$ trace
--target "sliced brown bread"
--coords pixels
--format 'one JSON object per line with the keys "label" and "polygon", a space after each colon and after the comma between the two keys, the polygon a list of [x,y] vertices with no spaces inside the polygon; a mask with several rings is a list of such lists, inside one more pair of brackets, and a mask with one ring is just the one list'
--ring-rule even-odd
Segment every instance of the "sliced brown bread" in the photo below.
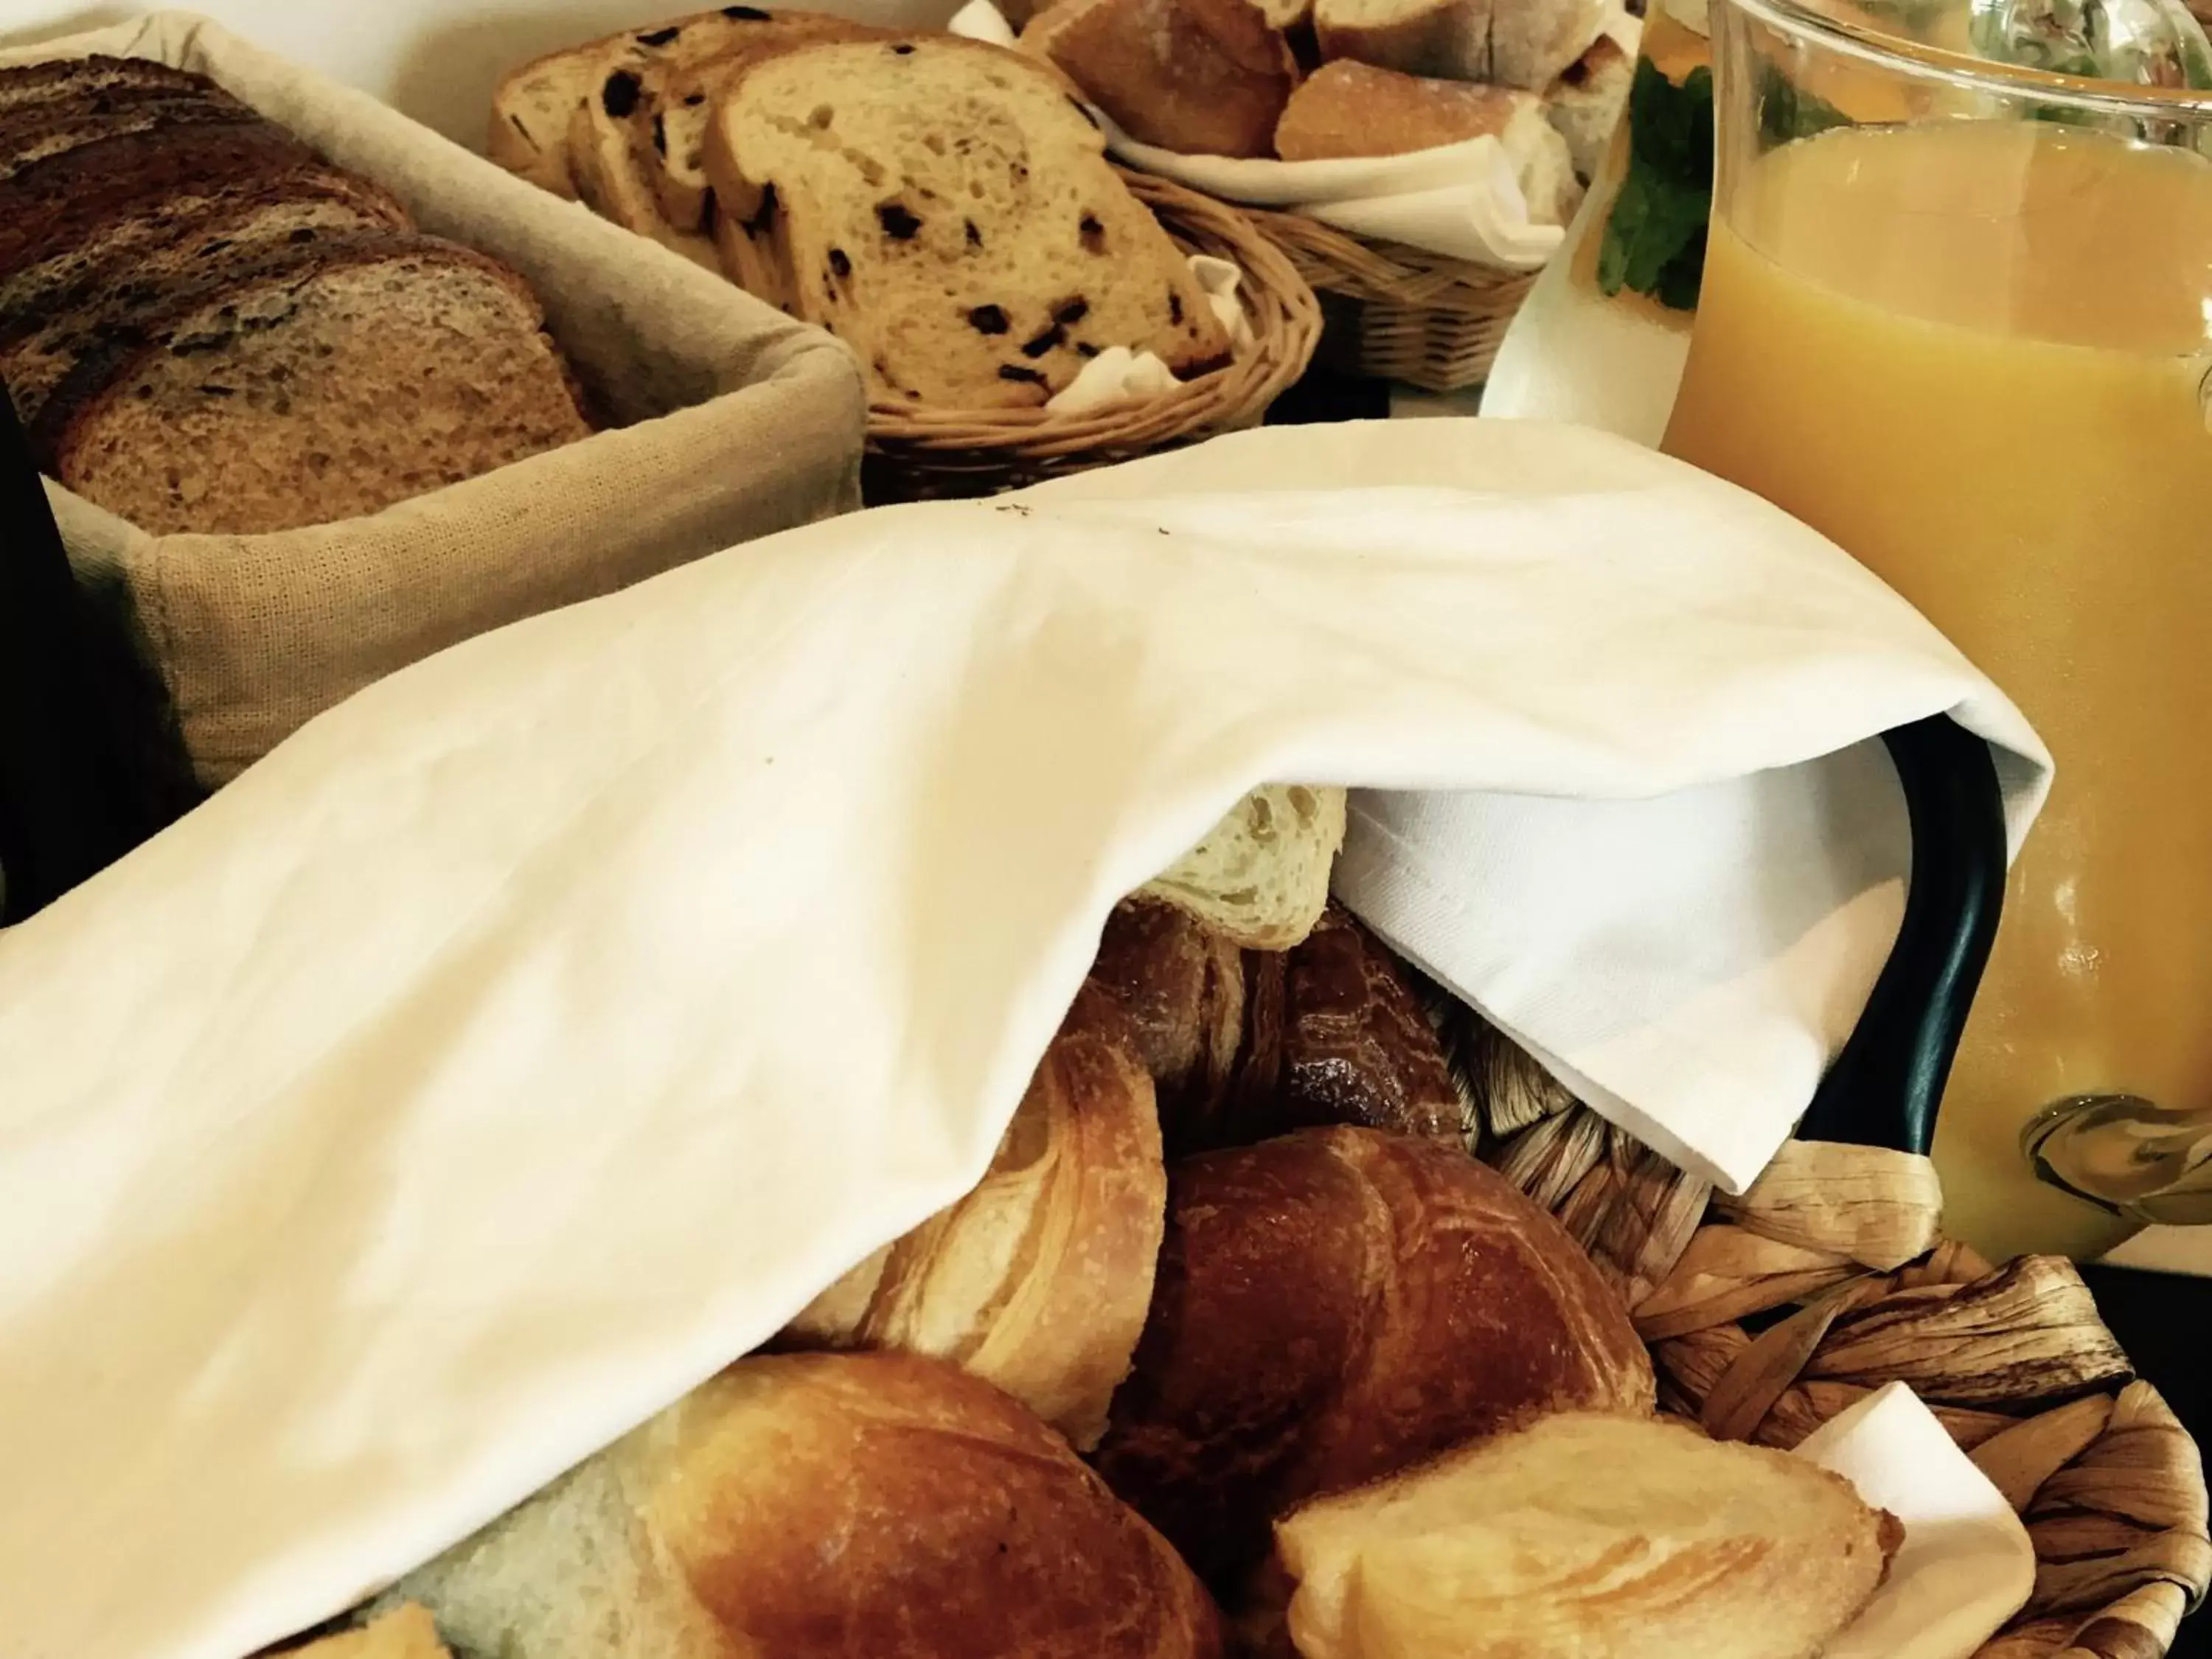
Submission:
{"label": "sliced brown bread", "polygon": [[304,248],[337,238],[408,229],[404,214],[383,210],[398,205],[349,188],[344,175],[335,175],[332,187],[319,189],[285,180],[249,196],[204,202],[198,212],[159,212],[123,220],[106,237],[82,244],[73,260],[52,262],[68,270],[13,309],[0,305],[0,380],[7,383],[21,419],[35,421],[46,399],[85,355],[123,337],[189,292],[221,282],[239,264],[276,250]]}
{"label": "sliced brown bread", "polygon": [[288,248],[235,270],[229,281],[179,301],[81,362],[46,405],[30,435],[46,468],[63,483],[152,532],[270,531],[361,515],[588,434],[575,389],[526,284],[494,260],[433,238],[377,234]]}
{"label": "sliced brown bread", "polygon": [[76,111],[62,103],[36,118],[0,125],[0,179],[8,179],[39,163],[89,143],[129,134],[198,125],[234,126],[262,124],[262,118],[241,106],[192,94],[128,101],[112,108]]}
{"label": "sliced brown bread", "polygon": [[81,240],[118,214],[142,210],[146,201],[256,185],[304,167],[323,166],[303,143],[272,124],[264,122],[116,135],[45,159],[0,182],[0,272],[46,259]]}
{"label": "sliced brown bread", "polygon": [[147,88],[177,93],[200,91],[215,86],[209,78],[145,58],[96,55],[80,58],[54,59],[0,70],[0,115],[47,100],[95,94],[113,89]]}
{"label": "sliced brown bread", "polygon": [[[70,303],[86,279],[117,268],[137,250],[159,251],[173,234],[216,234],[197,228],[232,210],[285,199],[350,204],[362,224],[378,223],[392,229],[412,228],[405,210],[381,185],[311,158],[296,162],[278,155],[258,169],[204,179],[188,178],[132,187],[127,178],[110,181],[120,186],[99,193],[92,211],[68,217],[53,213],[26,228],[0,263],[0,338],[51,305]],[[165,134],[129,135],[141,159],[149,161],[166,153]],[[212,246],[205,250],[211,258],[226,251]]]}
{"label": "sliced brown bread", "polygon": [[953,38],[805,46],[751,64],[723,97],[709,137],[707,165],[723,213],[775,240],[797,314],[830,327],[857,352],[879,401],[967,408],[1036,406],[1067,385],[1087,358],[1112,345],[1152,351],[1186,376],[1226,362],[1230,342],[1180,252],[1105,161],[1103,138],[1051,68],[1011,51]]}

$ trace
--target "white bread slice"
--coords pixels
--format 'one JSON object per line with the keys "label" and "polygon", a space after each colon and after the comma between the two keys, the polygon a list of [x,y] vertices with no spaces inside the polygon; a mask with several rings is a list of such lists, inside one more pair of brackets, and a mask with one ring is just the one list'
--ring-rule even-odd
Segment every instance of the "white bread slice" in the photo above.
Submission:
{"label": "white bread slice", "polygon": [[1602,32],[1608,17],[1607,0],[1316,0],[1314,16],[1319,48],[1325,59],[1348,58],[1418,76],[1485,82],[1540,92],[1590,46]]}
{"label": "white bread slice", "polygon": [[896,1349],[951,1359],[1012,1395],[1085,1451],[1100,1439],[1112,1394],[1127,1376],[1147,1316],[1165,1222],[1166,1179],[1153,1088],[1131,1025],[1111,996],[1087,984],[1037,1070],[984,1179],[972,1193],[852,1271],[801,1313],[786,1335],[807,1345]]}
{"label": "white bread slice", "polygon": [[1293,949],[1310,934],[1326,908],[1334,862],[1346,834],[1346,796],[1342,788],[1271,784],[1254,791],[1234,807],[1198,845],[1140,890],[1141,895],[1175,904],[1244,949],[1278,951]]}
{"label": "white bread slice", "polygon": [[1864,1504],[1845,1481],[1804,1460],[1768,1449],[1712,1442],[1692,1426],[1661,1420],[1579,1413],[1550,1417],[1522,1431],[1461,1450],[1404,1477],[1310,1504],[1276,1525],[1277,1560],[1297,1586],[1288,1607],[1288,1632],[1302,1659],[1523,1659],[1540,1654],[1612,1659],[1696,1655],[1698,1659],[1809,1659],[1873,1597],[1903,1536],[1896,1518]]}
{"label": "white bread slice", "polygon": [[419,1604],[406,1601],[361,1629],[341,1632],[284,1653],[280,1659],[453,1659],[440,1637],[431,1613]]}
{"label": "white bread slice", "polygon": [[878,403],[972,409],[1036,407],[1071,382],[1087,358],[1115,345],[1152,352],[1184,377],[1225,362],[1230,342],[1184,258],[1105,161],[1103,139],[1050,66],[984,43],[949,38],[805,46],[751,64],[721,100],[709,139],[707,166],[720,211],[776,242],[797,315],[836,331],[859,355]]}
{"label": "white bread slice", "polygon": [[1558,77],[1546,91],[1545,101],[1551,123],[1565,140],[1577,175],[1586,184],[1597,174],[1626,103],[1633,71],[1632,56],[1614,38],[1606,33]]}
{"label": "white bread slice", "polygon": [[1395,155],[1451,144],[1485,136],[1496,137],[1510,159],[1532,218],[1538,223],[1561,224],[1570,218],[1582,195],[1567,141],[1554,128],[1543,100],[1520,90],[1416,76],[1341,59],[1316,70],[1293,95],[1275,132],[1276,153],[1286,161]]}

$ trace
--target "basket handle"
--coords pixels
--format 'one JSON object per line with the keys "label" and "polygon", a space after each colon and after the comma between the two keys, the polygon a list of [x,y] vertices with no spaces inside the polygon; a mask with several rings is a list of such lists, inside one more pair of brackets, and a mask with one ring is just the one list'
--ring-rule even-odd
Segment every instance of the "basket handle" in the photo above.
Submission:
{"label": "basket handle", "polygon": [[1797,1131],[1801,1138],[1878,1147],[1924,1155],[1931,1144],[1940,1100],[1996,932],[2007,874],[2007,842],[2002,796],[1988,744],[1943,715],[1893,729],[1883,737],[1901,785],[1911,830],[1911,862],[1905,912],[1896,942],[1850,1038],[1824,1079]]}

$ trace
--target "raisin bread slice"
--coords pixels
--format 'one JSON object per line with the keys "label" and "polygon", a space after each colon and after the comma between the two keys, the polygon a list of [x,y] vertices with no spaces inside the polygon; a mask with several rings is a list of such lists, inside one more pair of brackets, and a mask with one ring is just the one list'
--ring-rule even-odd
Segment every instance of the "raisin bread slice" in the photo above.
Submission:
{"label": "raisin bread slice", "polygon": [[35,421],[48,398],[85,355],[140,330],[143,320],[212,281],[224,281],[235,264],[280,250],[304,249],[335,238],[408,229],[404,214],[395,216],[342,181],[327,190],[287,183],[264,188],[255,195],[203,203],[198,212],[161,211],[124,221],[102,237],[72,252],[42,291],[12,307],[0,307],[0,372],[22,420]]}
{"label": "raisin bread slice", "polygon": [[556,195],[574,200],[577,191],[568,151],[568,137],[574,113],[586,98],[592,80],[592,47],[564,49],[534,60],[509,73],[495,88],[486,147],[487,156],[500,167]]}
{"label": "raisin bread slice", "polygon": [[434,238],[376,234],[289,248],[234,269],[229,281],[196,291],[79,362],[30,430],[41,464],[63,483],[151,532],[262,532],[362,515],[588,434],[576,389],[525,283],[493,260]]}
{"label": "raisin bread slice", "polygon": [[1224,363],[1230,342],[1182,255],[1105,161],[1103,139],[1050,67],[994,46],[949,38],[801,46],[750,65],[722,99],[708,139],[708,167],[722,211],[775,237],[798,315],[833,330],[859,355],[880,402],[979,409],[1040,405],[1072,380],[1086,358],[1115,344],[1155,353],[1183,376]]}

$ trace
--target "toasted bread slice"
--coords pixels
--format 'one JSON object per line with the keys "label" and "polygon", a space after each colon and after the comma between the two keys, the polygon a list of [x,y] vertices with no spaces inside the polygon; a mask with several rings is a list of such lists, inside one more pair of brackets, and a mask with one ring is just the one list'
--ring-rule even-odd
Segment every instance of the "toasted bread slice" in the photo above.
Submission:
{"label": "toasted bread slice", "polygon": [[860,356],[878,402],[957,408],[1036,407],[1071,381],[1087,358],[1112,345],[1153,352],[1180,374],[1197,374],[1226,361],[1230,342],[1182,255],[1105,161],[1103,140],[1053,70],[1013,52],[951,38],[803,46],[751,64],[721,100],[709,140],[707,167],[723,211],[776,240],[797,314],[836,331]]}

